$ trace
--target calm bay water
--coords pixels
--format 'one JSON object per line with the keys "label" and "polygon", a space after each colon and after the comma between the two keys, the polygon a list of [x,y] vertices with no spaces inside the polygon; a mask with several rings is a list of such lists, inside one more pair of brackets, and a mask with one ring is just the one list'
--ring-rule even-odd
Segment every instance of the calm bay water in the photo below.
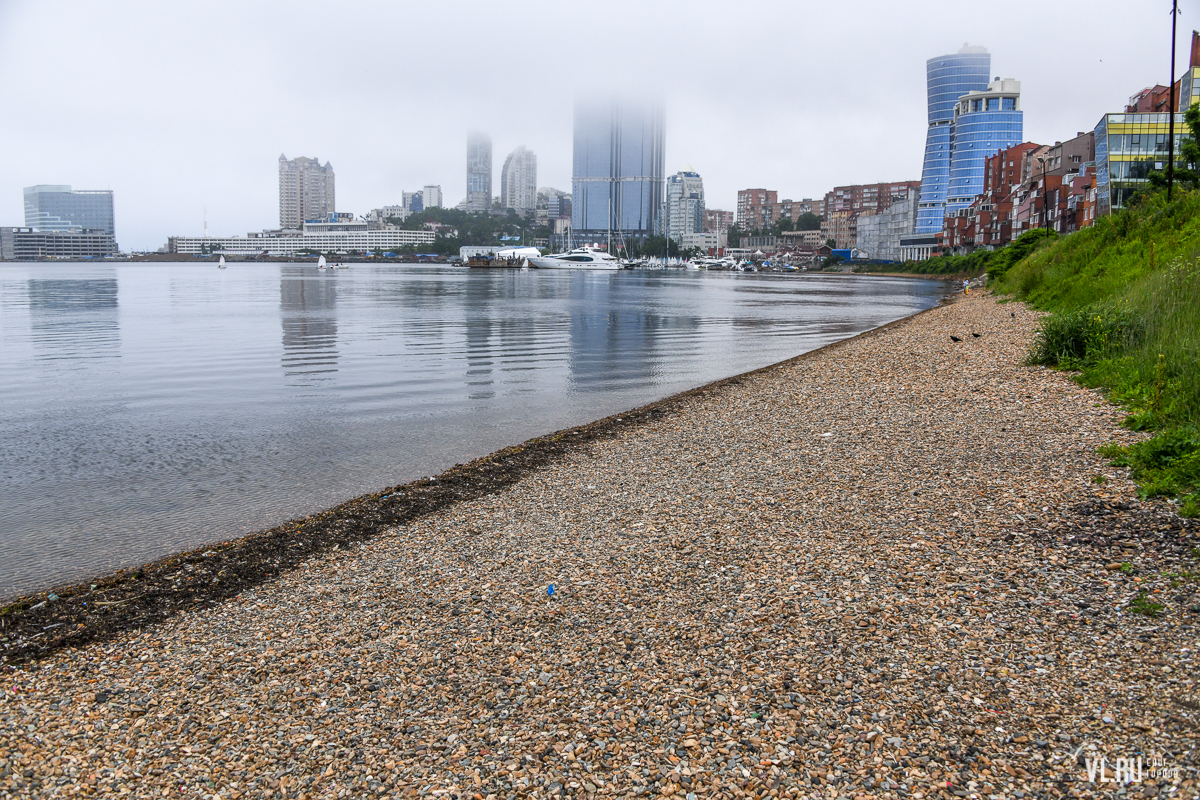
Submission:
{"label": "calm bay water", "polygon": [[408,265],[364,266],[323,274],[310,265],[90,265],[15,264],[0,269],[0,598],[133,565],[181,550],[252,532],[381,487],[417,478],[537,435],[582,423],[717,379],[782,360],[934,305],[946,289],[943,283],[907,279],[726,273],[485,271]]}

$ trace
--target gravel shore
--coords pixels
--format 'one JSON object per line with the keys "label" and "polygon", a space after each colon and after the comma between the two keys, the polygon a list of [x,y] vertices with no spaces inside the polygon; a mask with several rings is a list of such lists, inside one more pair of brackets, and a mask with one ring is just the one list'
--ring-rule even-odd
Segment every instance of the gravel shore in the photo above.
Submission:
{"label": "gravel shore", "polygon": [[[1196,648],[1200,646],[1200,527],[1173,516],[1169,503],[1140,503],[1128,478],[1095,453],[1096,446],[1137,436],[1118,427],[1122,413],[1060,372],[1021,365],[1038,319],[1034,312],[975,293],[914,318],[668,404],[654,419],[574,448],[495,493],[452,504],[359,543],[324,552],[220,604],[27,663],[0,667],[0,797],[508,797],[512,796],[857,797],[1197,796],[1200,726]],[[1098,782],[1101,756],[1107,775],[1140,755],[1143,780],[1131,786]]]}

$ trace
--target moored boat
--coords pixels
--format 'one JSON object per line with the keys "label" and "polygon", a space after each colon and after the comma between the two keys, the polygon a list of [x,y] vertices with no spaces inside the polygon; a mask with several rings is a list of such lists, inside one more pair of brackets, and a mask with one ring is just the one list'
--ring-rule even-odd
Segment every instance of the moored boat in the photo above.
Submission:
{"label": "moored boat", "polygon": [[590,248],[579,248],[565,253],[553,254],[545,256],[531,256],[527,259],[530,267],[538,269],[579,269],[602,270],[621,270],[621,263],[619,259],[601,250]]}

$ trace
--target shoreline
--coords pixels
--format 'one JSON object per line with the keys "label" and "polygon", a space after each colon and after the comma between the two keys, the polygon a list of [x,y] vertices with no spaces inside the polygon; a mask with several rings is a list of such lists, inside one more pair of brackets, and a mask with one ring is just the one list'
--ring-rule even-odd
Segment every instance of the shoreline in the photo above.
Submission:
{"label": "shoreline", "polygon": [[498,490],[424,514],[350,546],[326,551],[220,604],[0,671],[0,794],[158,797],[180,792],[230,800],[262,796],[602,800],[615,797],[936,800],[1108,796],[1086,766],[1144,755],[1147,785],[1129,790],[1131,797],[1194,797],[1200,789],[1200,652],[1200,525],[1175,515],[1170,502],[1140,502],[1127,471],[1110,466],[1095,448],[1143,436],[1120,427],[1122,412],[1063,373],[1021,363],[1041,316],[1027,307],[974,294],[678,400],[658,414],[611,423],[584,444],[560,437],[561,453]]}
{"label": "shoreline", "polygon": [[[0,602],[0,663],[16,664],[39,660],[61,649],[108,641],[125,632],[163,623],[180,613],[210,607],[266,582],[326,552],[364,542],[391,528],[470,500],[498,492],[578,449],[665,417],[673,407],[739,384],[750,378],[784,368],[850,342],[875,335],[957,301],[959,293],[949,294],[932,307],[775,363],[704,384],[598,420],[532,438],[430,476],[358,496],[330,508],[234,539],[211,543],[86,580],[59,584]],[[177,580],[180,569],[187,570],[185,586]]]}

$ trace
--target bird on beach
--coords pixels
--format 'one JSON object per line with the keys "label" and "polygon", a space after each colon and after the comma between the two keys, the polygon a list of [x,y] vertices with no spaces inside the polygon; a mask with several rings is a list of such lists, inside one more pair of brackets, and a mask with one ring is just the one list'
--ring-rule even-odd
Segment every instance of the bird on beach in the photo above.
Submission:
{"label": "bird on beach", "polygon": [[950,339],[954,342],[960,342],[963,340],[958,337],[951,334]]}

